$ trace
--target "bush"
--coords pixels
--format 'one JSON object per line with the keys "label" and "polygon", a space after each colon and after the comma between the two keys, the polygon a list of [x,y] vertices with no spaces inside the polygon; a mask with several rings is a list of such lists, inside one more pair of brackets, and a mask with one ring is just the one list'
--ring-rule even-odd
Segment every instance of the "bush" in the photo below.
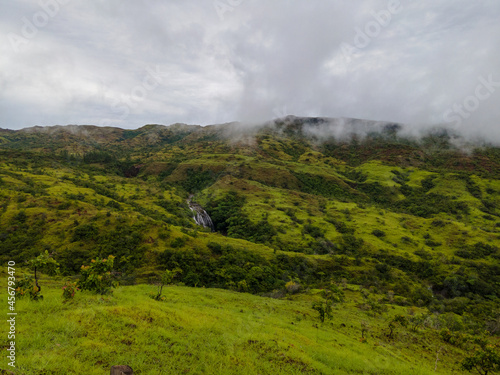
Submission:
{"label": "bush", "polygon": [[376,229],[372,231],[372,234],[377,237],[379,238],[384,237],[386,236],[384,235],[386,235],[384,231],[377,229]]}
{"label": "bush", "polygon": [[400,326],[406,328],[408,324],[408,319],[404,316],[400,314],[395,316],[389,321],[388,326],[389,330],[388,337],[391,339],[395,338],[394,337],[395,330]]}
{"label": "bush", "polygon": [[24,275],[24,277],[18,280],[16,284],[16,295],[19,299],[29,295],[30,300],[36,301],[44,298],[40,293],[39,288],[35,284],[34,278],[32,276]]}
{"label": "bush", "polygon": [[92,259],[91,264],[87,266],[83,265],[81,268],[81,277],[77,284],[78,287],[83,290],[88,290],[103,295],[112,293],[112,288],[117,287],[118,283],[114,280],[114,276],[112,273],[115,256],[109,255],[107,259]]}
{"label": "bush", "polygon": [[85,224],[77,227],[73,235],[72,242],[75,242],[81,240],[88,240],[95,239],[97,236],[99,232],[97,227],[93,224]]}
{"label": "bush", "polygon": [[500,370],[500,356],[498,352],[498,345],[486,345],[480,349],[475,350],[475,351],[472,355],[467,357],[462,361],[461,365],[462,369],[472,372],[475,369],[480,375],[486,375],[491,372],[496,372]]}
{"label": "bush", "polygon": [[333,316],[332,312],[332,308],[333,304],[343,302],[344,300],[344,292],[334,284],[332,282],[330,289],[323,289],[321,295],[323,300],[312,303],[312,308],[318,312],[321,323],[324,323],[325,319],[331,319]]}
{"label": "bush", "polygon": [[498,252],[498,247],[487,244],[480,242],[478,242],[472,246],[469,246],[465,249],[460,249],[455,252],[456,255],[465,259],[481,259]]}
{"label": "bush", "polygon": [[288,293],[293,294],[299,293],[302,288],[302,287],[300,284],[293,281],[290,281],[285,284],[285,287]]}
{"label": "bush", "polygon": [[443,227],[447,224],[442,220],[438,219],[431,221],[431,225],[435,227]]}
{"label": "bush", "polygon": [[113,200],[111,200],[106,204],[106,208],[107,207],[113,208],[119,211],[122,211],[123,209],[121,205],[117,202]]}
{"label": "bush", "polygon": [[323,230],[322,232],[321,228],[308,224],[305,224],[303,228],[303,233],[308,234],[312,237],[316,239],[318,238],[322,238],[324,235]]}
{"label": "bush", "polygon": [[73,282],[68,282],[62,287],[63,292],[62,296],[65,302],[69,300],[74,298],[76,291],[80,289],[77,288],[77,283]]}
{"label": "bush", "polygon": [[173,248],[179,248],[184,247],[188,239],[187,237],[176,237],[170,244],[170,246]]}
{"label": "bush", "polygon": [[25,223],[27,219],[27,215],[26,215],[25,211],[19,211],[13,218],[14,223],[24,224]]}
{"label": "bush", "polygon": [[157,283],[157,285],[158,289],[156,293],[153,293],[153,292],[149,294],[150,298],[151,298],[157,301],[161,301],[165,300],[165,298],[162,294],[163,287],[166,285],[171,284],[174,279],[178,274],[182,274],[182,269],[178,268],[177,268],[173,270],[168,270],[168,269],[162,274],[160,279]]}

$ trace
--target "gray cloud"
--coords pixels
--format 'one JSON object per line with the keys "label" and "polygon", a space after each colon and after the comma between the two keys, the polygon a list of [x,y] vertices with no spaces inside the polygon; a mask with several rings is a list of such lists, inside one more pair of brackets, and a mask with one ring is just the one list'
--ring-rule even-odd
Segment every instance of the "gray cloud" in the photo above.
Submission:
{"label": "gray cloud", "polygon": [[[494,87],[488,98],[475,96],[481,77],[500,82],[500,24],[500,3],[496,0],[473,2],[465,0],[419,1],[403,0],[399,2],[374,0],[325,2],[244,0],[123,1],[44,0],[40,2],[20,0],[3,4],[0,19],[0,127],[15,128],[38,125],[71,124],[105,124],[133,128],[149,123],[184,123],[208,124],[234,121],[257,122],[288,114],[307,116],[349,117],[402,122],[415,126],[445,122],[470,134],[479,132],[492,134],[500,140],[498,121],[500,104],[500,87]],[[27,35],[26,20],[35,25],[36,35]],[[359,29],[365,34],[365,40],[360,44]],[[390,4],[397,5],[397,12],[390,13]],[[347,55],[345,45],[356,47]],[[472,109],[458,112],[456,105]],[[45,11],[40,4],[51,4]],[[389,12],[391,20],[384,19]]]}

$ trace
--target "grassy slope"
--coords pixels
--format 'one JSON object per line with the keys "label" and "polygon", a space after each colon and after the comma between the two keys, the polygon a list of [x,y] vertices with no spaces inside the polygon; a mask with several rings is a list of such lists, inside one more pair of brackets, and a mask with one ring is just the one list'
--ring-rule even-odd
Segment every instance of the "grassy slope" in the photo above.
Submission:
{"label": "grassy slope", "polygon": [[[29,375],[82,373],[99,375],[107,372],[112,364],[128,364],[139,374],[303,374],[424,374],[435,373],[440,374],[457,373],[456,359],[462,355],[461,351],[440,341],[432,330],[422,329],[415,333],[399,328],[394,339],[390,340],[386,337],[388,317],[404,312],[401,307],[392,307],[386,316],[374,317],[357,309],[354,305],[361,300],[356,285],[346,291],[346,302],[335,308],[333,320],[321,325],[309,302],[315,299],[314,293],[300,296],[293,300],[279,300],[222,290],[171,286],[165,289],[166,302],[156,302],[146,295],[155,288],[145,285],[119,287],[112,297],[102,297],[79,292],[73,301],[63,304],[61,297],[61,282],[43,279],[44,297],[42,302],[31,302],[26,299],[17,301],[17,374]],[[362,320],[370,327],[366,342],[360,342]],[[440,354],[436,373],[433,371],[438,350]]]}

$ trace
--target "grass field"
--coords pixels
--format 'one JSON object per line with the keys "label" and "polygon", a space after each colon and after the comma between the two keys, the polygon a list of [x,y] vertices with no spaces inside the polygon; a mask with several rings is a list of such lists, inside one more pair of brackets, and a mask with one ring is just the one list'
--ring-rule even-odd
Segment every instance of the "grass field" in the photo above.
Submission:
{"label": "grass field", "polygon": [[[126,364],[134,368],[134,374],[403,374],[459,374],[456,363],[461,351],[440,341],[434,330],[425,327],[415,333],[401,327],[391,341],[387,336],[387,321],[397,313],[407,313],[402,307],[390,306],[387,312],[375,317],[355,307],[361,298],[356,286],[347,286],[345,303],[336,306],[333,319],[322,324],[318,321],[316,311],[311,309],[311,301],[318,298],[318,290],[279,300],[223,290],[174,286],[167,287],[164,292],[166,300],[161,302],[149,298],[148,293],[155,290],[155,286],[145,285],[118,287],[112,296],[100,296],[78,291],[74,299],[64,304],[61,296],[61,281],[43,279],[42,284],[44,299],[38,302],[22,299],[17,301],[16,336],[17,364],[15,374],[35,375],[46,374],[107,374],[111,365]],[[365,343],[361,338],[361,322],[368,327]],[[4,357],[2,368],[7,368]]]}

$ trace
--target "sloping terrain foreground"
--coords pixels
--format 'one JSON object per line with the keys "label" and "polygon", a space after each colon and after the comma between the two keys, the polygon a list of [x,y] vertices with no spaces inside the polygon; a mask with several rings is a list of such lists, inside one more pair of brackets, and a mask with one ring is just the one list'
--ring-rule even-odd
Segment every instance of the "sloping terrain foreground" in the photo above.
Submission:
{"label": "sloping terrain foreground", "polygon": [[[397,306],[382,317],[374,318],[354,307],[359,296],[354,285],[346,290],[346,302],[337,306],[332,320],[321,325],[310,302],[315,296],[301,297],[295,301],[274,299],[217,289],[194,288],[173,286],[165,289],[166,301],[159,302],[149,298],[148,293],[154,290],[153,286],[143,285],[119,287],[112,296],[98,296],[86,293],[77,293],[74,300],[63,304],[61,296],[61,283],[44,279],[44,299],[38,303],[23,299],[17,301],[17,374],[32,375],[51,374],[107,374],[111,365],[126,364],[134,368],[134,374],[410,374],[441,374],[460,373],[456,360],[459,350],[442,342],[433,331],[423,328],[414,333],[402,328],[398,329],[393,339],[388,339],[387,317],[404,312]],[[368,327],[366,343],[361,338],[361,321]]]}

